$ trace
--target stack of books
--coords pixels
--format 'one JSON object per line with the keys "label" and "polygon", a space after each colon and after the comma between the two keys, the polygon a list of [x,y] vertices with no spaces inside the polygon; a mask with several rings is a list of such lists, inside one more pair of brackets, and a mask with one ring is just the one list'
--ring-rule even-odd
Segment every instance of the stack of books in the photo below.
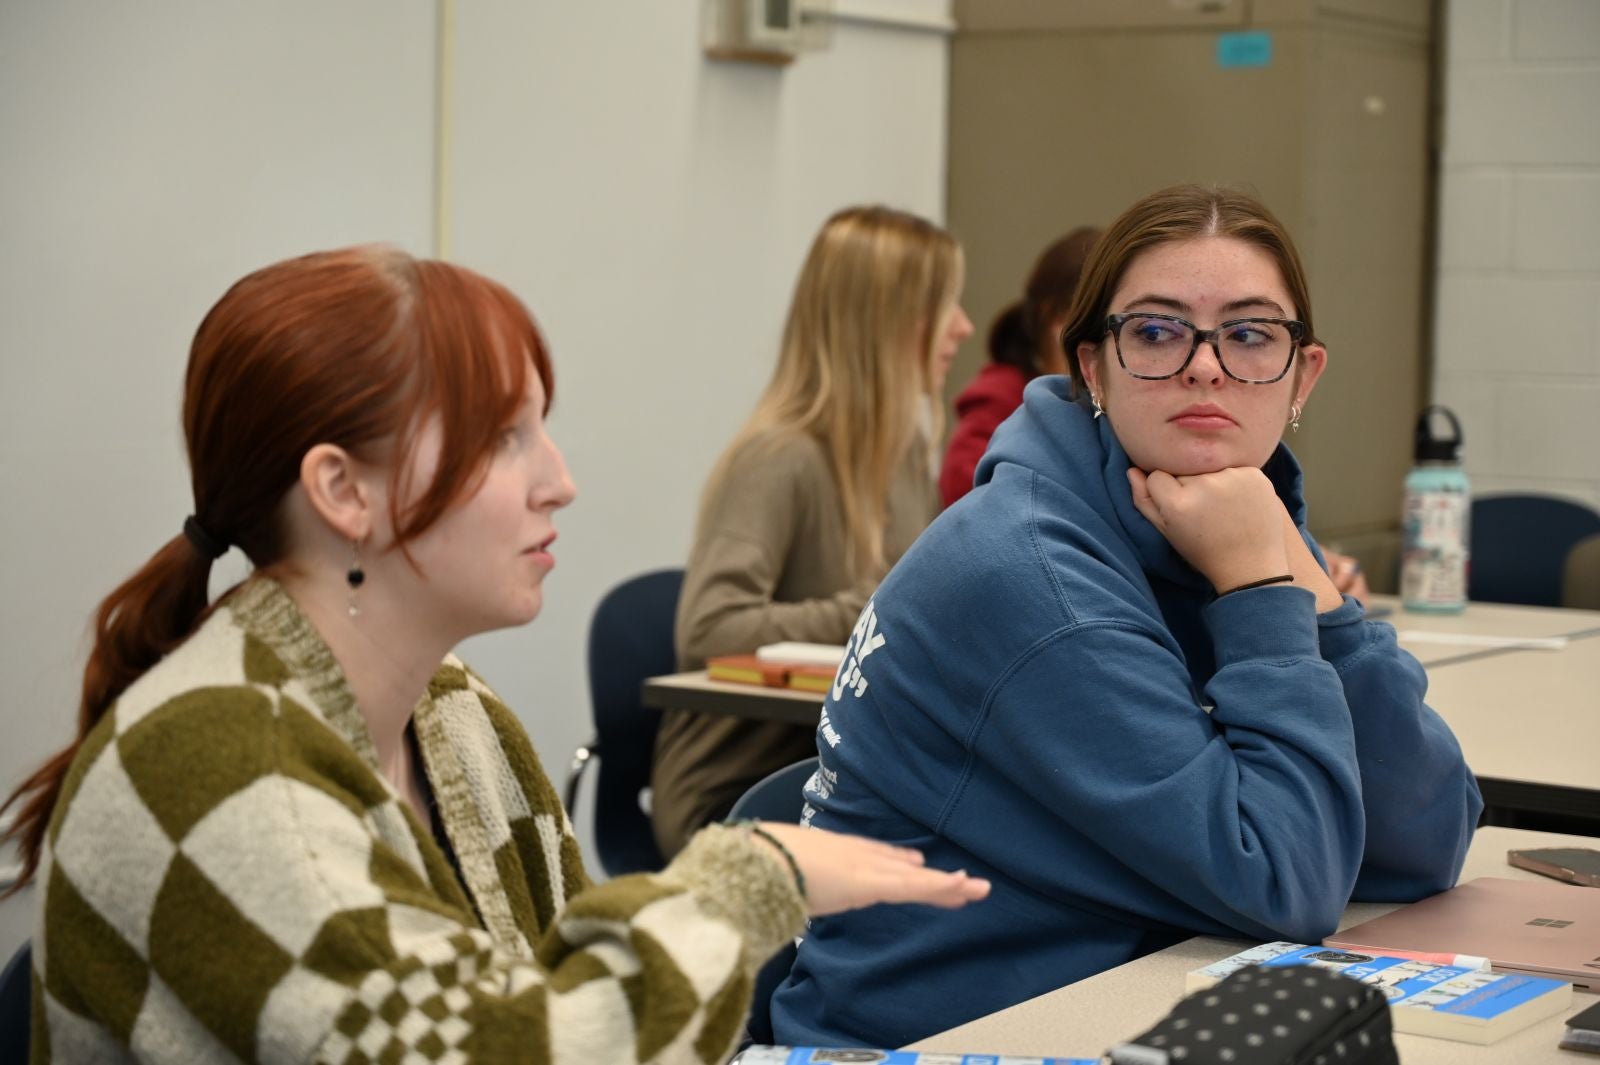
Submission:
{"label": "stack of books", "polygon": [[713,680],[781,688],[788,688],[821,693],[831,689],[844,650],[842,646],[795,642],[782,642],[761,647],[755,653],[713,657],[707,661],[707,676]]}
{"label": "stack of books", "polygon": [[1435,1037],[1486,1045],[1568,1007],[1572,1000],[1572,985],[1559,980],[1518,974],[1495,973],[1478,964],[1450,965],[1410,958],[1369,954],[1342,948],[1274,942],[1252,948],[1187,974],[1186,991],[1207,988],[1244,966],[1316,965],[1379,988],[1389,1000],[1394,1031]]}

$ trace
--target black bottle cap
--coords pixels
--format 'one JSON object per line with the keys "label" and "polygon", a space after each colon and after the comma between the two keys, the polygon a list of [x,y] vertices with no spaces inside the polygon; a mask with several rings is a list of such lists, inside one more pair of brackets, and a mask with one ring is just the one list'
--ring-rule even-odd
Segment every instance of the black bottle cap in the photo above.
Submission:
{"label": "black bottle cap", "polygon": [[[1414,446],[1414,457],[1417,462],[1428,461],[1458,462],[1460,450],[1463,440],[1459,421],[1449,408],[1439,405],[1430,405],[1421,412],[1415,429]],[[1450,424],[1451,434],[1448,438],[1435,437],[1432,432],[1433,417],[1436,413],[1444,415]]]}

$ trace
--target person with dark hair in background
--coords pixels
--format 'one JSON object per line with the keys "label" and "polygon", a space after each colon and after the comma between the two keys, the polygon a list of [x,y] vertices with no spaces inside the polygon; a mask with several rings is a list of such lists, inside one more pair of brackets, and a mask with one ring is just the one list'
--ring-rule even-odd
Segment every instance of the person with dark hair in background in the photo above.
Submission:
{"label": "person with dark hair in background", "polygon": [[981,368],[954,401],[957,420],[945,452],[938,482],[943,504],[948,507],[972,488],[973,475],[995,429],[1021,404],[1024,386],[1037,375],[1067,373],[1067,363],[1059,335],[1085,260],[1101,231],[1081,226],[1052,243],[1040,256],[1028,277],[1023,296],[1000,313],[991,325],[988,337],[989,362]]}
{"label": "person with dark hair in background", "polygon": [[[234,284],[203,320],[192,344],[182,409],[195,508],[174,537],[99,607],[74,741],[12,792],[23,875],[40,882],[40,932],[34,939],[34,1062],[369,1061],[711,1062],[724,1059],[738,1038],[757,967],[812,915],[893,899],[957,908],[987,892],[981,879],[925,868],[914,850],[771,822],[704,829],[663,872],[590,884],[571,826],[519,720],[450,649],[469,635],[529,623],[541,610],[558,512],[576,492],[545,422],[554,380],[543,340],[527,311],[505,288],[460,266],[370,246],[308,255],[263,268]],[[209,602],[211,563],[235,546],[255,565],[248,579]]]}

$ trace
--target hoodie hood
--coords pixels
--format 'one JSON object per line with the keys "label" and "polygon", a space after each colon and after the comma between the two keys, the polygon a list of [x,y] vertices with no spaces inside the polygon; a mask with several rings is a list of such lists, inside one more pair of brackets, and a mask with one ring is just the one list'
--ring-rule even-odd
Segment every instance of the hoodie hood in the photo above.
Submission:
{"label": "hoodie hood", "polygon": [[[1135,509],[1126,473],[1131,464],[1107,417],[1094,418],[1091,409],[1072,400],[1069,377],[1045,376],[1034,379],[1024,390],[1022,406],[998,428],[977,468],[975,486],[986,484],[1002,464],[1014,464],[1060,486],[1122,534],[1145,570],[1181,586],[1210,591],[1209,582],[1177,553],[1163,535]],[[1301,466],[1281,440],[1262,469],[1297,526],[1304,528],[1306,515]]]}

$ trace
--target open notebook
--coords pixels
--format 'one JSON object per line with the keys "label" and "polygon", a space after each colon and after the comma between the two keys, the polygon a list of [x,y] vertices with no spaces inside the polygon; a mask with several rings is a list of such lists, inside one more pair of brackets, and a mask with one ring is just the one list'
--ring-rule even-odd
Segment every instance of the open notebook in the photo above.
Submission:
{"label": "open notebook", "polygon": [[1340,931],[1324,940],[1325,945],[1347,949],[1449,952],[1487,957],[1496,970],[1557,978],[1589,991],[1600,991],[1600,889],[1564,884],[1551,879],[1521,880],[1484,877]]}

